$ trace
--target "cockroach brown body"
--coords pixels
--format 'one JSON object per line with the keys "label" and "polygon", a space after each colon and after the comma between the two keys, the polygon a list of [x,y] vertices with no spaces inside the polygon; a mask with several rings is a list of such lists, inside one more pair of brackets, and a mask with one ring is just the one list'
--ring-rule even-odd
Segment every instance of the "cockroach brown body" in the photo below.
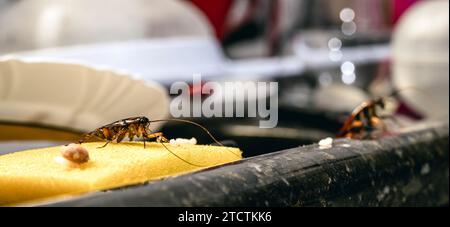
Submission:
{"label": "cockroach brown body", "polygon": [[[180,157],[169,149],[164,143],[168,142],[169,140],[163,136],[163,132],[152,132],[149,127],[152,122],[172,121],[181,122],[192,124],[200,128],[204,131],[219,145],[223,146],[206,128],[199,124],[192,121],[180,119],[162,119],[150,121],[147,117],[140,116],[142,117],[134,117],[128,118],[114,122],[110,124],[105,125],[89,133],[85,134],[79,142],[81,144],[87,139],[92,137],[96,137],[107,142],[104,145],[98,148],[102,148],[112,142],[120,143],[127,135],[131,142],[135,137],[139,137],[143,138],[144,148],[146,139],[156,138],[156,142],[160,142],[163,147],[175,156],[181,160],[191,165],[199,167],[205,167],[191,163],[184,159]],[[237,156],[236,154],[230,151],[232,153]]]}
{"label": "cockroach brown body", "polygon": [[127,135],[131,142],[135,137],[142,137],[144,140],[144,148],[145,146],[145,139],[157,138],[160,141],[168,141],[161,132],[152,133],[149,128],[150,120],[146,117],[133,117],[117,121],[103,126],[89,133],[85,134],[79,142],[82,143],[86,139],[94,136],[108,142],[101,147],[104,147],[111,142],[120,143]]}
{"label": "cockroach brown body", "polygon": [[384,123],[381,119],[377,112],[377,107],[384,109],[385,107],[385,99],[382,97],[366,101],[354,109],[350,116],[349,116],[340,130],[337,136],[339,138],[345,137],[349,138],[353,138],[364,139],[372,136],[372,132],[379,126],[382,125],[383,131],[387,131]]}
{"label": "cockroach brown body", "polygon": [[383,133],[387,132],[387,128],[385,123],[383,119],[389,118],[395,121],[397,120],[392,116],[379,116],[377,112],[377,106],[384,110],[386,102],[389,97],[395,97],[399,98],[399,94],[404,91],[412,89],[421,92],[427,96],[427,93],[415,87],[405,87],[395,91],[388,96],[375,98],[364,102],[355,108],[345,122],[337,135],[338,138],[346,137],[347,138],[362,139],[377,138],[374,134],[375,130],[381,126]]}

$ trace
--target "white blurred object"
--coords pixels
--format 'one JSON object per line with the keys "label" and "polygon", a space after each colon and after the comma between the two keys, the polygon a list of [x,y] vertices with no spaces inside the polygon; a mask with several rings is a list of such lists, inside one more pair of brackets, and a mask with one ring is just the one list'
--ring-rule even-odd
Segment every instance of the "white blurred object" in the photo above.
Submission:
{"label": "white blurred object", "polygon": [[[10,59],[0,59],[0,121],[7,121],[27,123],[34,123],[67,128],[71,128],[83,131],[89,131],[109,123],[125,118],[136,116],[146,116],[152,119],[158,119],[167,118],[169,107],[169,98],[165,89],[158,84],[131,79],[131,76],[108,70],[102,70],[75,64],[43,62],[27,62]],[[161,124],[151,124],[153,130]]]}
{"label": "white blurred object", "polygon": [[213,38],[182,37],[176,38],[135,40],[94,44],[86,44],[67,47],[53,48],[24,52],[12,53],[4,56],[19,59],[38,61],[44,60],[48,61],[75,62],[89,66],[98,67],[107,67],[112,69],[125,70],[131,74],[138,76],[142,79],[168,84],[178,80],[192,80],[192,73],[201,73],[204,77],[223,75],[225,60],[219,45]]}
{"label": "white blurred object", "polygon": [[7,7],[0,15],[0,55],[27,61],[47,61],[76,63],[94,67],[106,67],[116,70],[124,70],[143,79],[165,83],[170,83],[177,80],[191,79],[192,73],[201,73],[206,76],[222,75],[224,61],[220,46],[214,38],[213,30],[205,16],[194,6],[187,1],[173,0],[132,0],[128,1],[116,0],[46,0],[38,1],[26,0],[14,2]]}
{"label": "white blurred object", "polygon": [[154,81],[168,85],[176,81],[191,81],[193,73],[199,73],[206,79],[210,77],[239,76],[247,76],[251,75],[271,77],[275,75],[296,75],[303,70],[303,63],[294,57],[253,59],[238,61],[228,60],[223,54],[220,44],[215,38],[209,22],[197,8],[186,1],[174,0],[133,0],[129,1],[113,0],[53,0],[33,1],[29,0],[11,3],[0,16],[0,56],[28,61],[64,62],[81,64],[92,67],[106,67],[110,69],[125,71],[147,81]]}
{"label": "white blurred object", "polygon": [[223,54],[219,43],[214,38],[180,37],[179,38],[153,39],[123,41],[52,48],[23,52],[10,53],[2,56],[8,58],[21,59],[27,61],[44,61],[76,63],[94,67],[105,67],[116,70],[125,71],[142,79],[159,82],[168,85],[176,81],[191,81],[193,74],[199,73],[206,80],[216,77],[232,76],[250,78],[264,78],[268,77],[298,75],[305,69],[301,60],[294,56],[288,56],[281,58],[263,58],[236,60],[229,60]]}
{"label": "white blurred object", "polygon": [[314,69],[328,67],[333,67],[341,65],[342,62],[349,61],[355,64],[364,64],[378,62],[390,56],[390,46],[384,43],[376,44],[353,46],[343,46],[341,42],[342,37],[337,33],[333,31],[328,31],[312,30],[310,31],[304,31],[293,40],[292,46],[294,54],[298,57],[298,61],[304,62],[305,67]]}
{"label": "white blurred object", "polygon": [[185,1],[171,0],[75,0],[45,0],[39,1],[26,0],[15,2],[9,5],[0,15],[0,52],[4,53],[54,47],[109,42],[167,37],[205,37],[212,36],[213,31],[204,15],[195,7]]}
{"label": "white blurred object", "polygon": [[434,1],[424,1],[412,7],[401,19],[393,35],[393,78],[396,89],[400,90],[406,88],[401,93],[401,95],[409,105],[430,118],[448,118],[449,106],[449,2],[445,0],[436,0]]}
{"label": "white blurred object", "polygon": [[338,112],[350,112],[364,101],[368,100],[370,97],[362,90],[354,86],[338,84],[334,84],[329,86],[323,87],[315,91],[313,98],[317,108],[325,110],[333,111]]}

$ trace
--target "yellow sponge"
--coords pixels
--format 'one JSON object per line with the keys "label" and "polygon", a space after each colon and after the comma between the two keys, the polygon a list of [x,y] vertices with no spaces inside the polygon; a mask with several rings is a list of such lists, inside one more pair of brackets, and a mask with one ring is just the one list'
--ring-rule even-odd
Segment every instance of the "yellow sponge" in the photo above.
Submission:
{"label": "yellow sponge", "polygon": [[172,176],[234,161],[241,159],[241,150],[234,148],[217,146],[184,144],[178,146],[167,144],[168,148],[178,156],[191,163],[206,167],[200,167],[189,164],[173,155],[159,143],[146,143],[145,150],[141,142],[127,142],[116,144],[110,144],[104,148],[96,148],[105,144],[100,142],[82,144],[89,152],[90,160],[86,163],[76,166],[69,166],[57,161],[60,156],[61,147],[54,147],[18,152],[0,156],[0,204],[4,205],[18,203],[55,196],[75,194],[106,189],[145,182],[151,180]]}

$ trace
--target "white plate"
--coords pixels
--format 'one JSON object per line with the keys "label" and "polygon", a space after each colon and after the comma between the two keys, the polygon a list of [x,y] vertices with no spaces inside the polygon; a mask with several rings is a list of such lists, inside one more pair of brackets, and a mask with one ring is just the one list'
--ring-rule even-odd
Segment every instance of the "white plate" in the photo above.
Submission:
{"label": "white plate", "polygon": [[234,79],[244,77],[248,79],[266,78],[268,77],[298,75],[303,71],[304,65],[302,59],[296,56],[279,57],[232,60],[223,55],[220,45],[215,39],[199,37],[179,37],[175,38],[161,38],[86,44],[51,48],[5,54],[3,57],[22,59],[26,61],[40,61],[75,62],[88,66],[125,70],[142,79],[153,81],[168,85],[174,82],[181,81],[192,82],[192,74],[201,74],[203,79],[208,80]]}
{"label": "white plate", "polygon": [[222,54],[219,45],[215,40],[210,38],[181,37],[179,38],[151,39],[139,40],[122,41],[71,46],[59,47],[22,52],[10,53],[4,56],[19,59],[36,61],[41,60],[46,60],[62,62],[77,62],[87,66],[98,67],[107,67],[111,69],[116,69],[125,70],[142,79],[167,84],[177,81],[191,81],[193,73],[199,73],[206,77],[225,76],[225,58]]}
{"label": "white plate", "polygon": [[[108,123],[132,116],[146,116],[152,119],[167,118],[169,110],[169,98],[165,89],[160,85],[146,81],[134,80],[132,76],[105,69],[97,69],[78,64],[37,61],[26,61],[14,59],[0,59],[0,121],[10,121],[28,123],[32,123],[71,128],[83,131],[89,131]],[[151,128],[157,128],[160,124],[154,124]]]}

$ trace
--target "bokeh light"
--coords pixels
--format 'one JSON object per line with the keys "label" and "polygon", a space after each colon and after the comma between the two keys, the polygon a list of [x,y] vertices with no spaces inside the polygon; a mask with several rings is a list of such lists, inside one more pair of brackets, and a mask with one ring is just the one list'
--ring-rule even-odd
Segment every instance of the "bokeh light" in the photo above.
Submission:
{"label": "bokeh light", "polygon": [[350,22],[346,22],[342,23],[341,29],[342,33],[348,36],[353,35],[356,31],[357,27],[355,23],[352,21]]}
{"label": "bokeh light", "polygon": [[335,37],[331,38],[328,42],[328,46],[330,50],[335,51],[339,51],[342,46],[342,41],[338,38]]}
{"label": "bokeh light", "polygon": [[353,9],[349,8],[343,8],[340,12],[340,16],[339,14],[340,19],[344,22],[351,22],[353,21],[355,17],[355,13]]}

